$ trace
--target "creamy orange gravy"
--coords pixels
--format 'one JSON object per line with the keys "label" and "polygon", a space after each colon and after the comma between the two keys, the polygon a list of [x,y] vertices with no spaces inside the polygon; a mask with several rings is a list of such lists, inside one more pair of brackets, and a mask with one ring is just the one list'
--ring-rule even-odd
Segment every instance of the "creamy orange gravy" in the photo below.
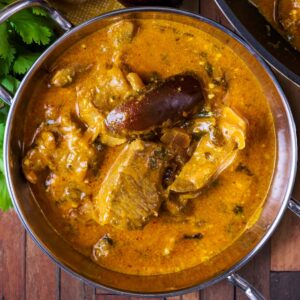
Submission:
{"label": "creamy orange gravy", "polygon": [[[93,219],[93,211],[88,209],[88,213],[81,215],[85,202],[81,200],[59,203],[47,192],[43,181],[45,177],[41,176],[37,184],[31,185],[33,191],[38,197],[41,207],[56,230],[75,248],[86,256],[91,256],[93,245],[104,235],[109,233],[115,243],[109,254],[98,261],[101,266],[124,273],[146,275],[171,273],[190,268],[210,259],[228,247],[246,230],[248,221],[265,200],[272,176],[275,159],[275,150],[276,146],[273,119],[265,97],[258,82],[243,61],[230,49],[211,36],[195,28],[170,21],[154,20],[138,20],[139,29],[131,43],[124,45],[122,59],[135,72],[143,78],[148,78],[155,72],[164,78],[174,74],[192,70],[203,80],[207,98],[207,105],[213,107],[224,103],[233,108],[248,121],[246,148],[239,153],[232,165],[223,172],[214,183],[204,189],[196,199],[190,200],[182,215],[175,217],[162,211],[141,230],[121,230],[109,225],[100,226]],[[46,119],[45,112],[49,106],[59,108],[59,114],[62,116],[76,111],[76,87],[90,88],[99,80],[99,70],[110,64],[113,53],[112,43],[105,27],[77,43],[61,55],[55,63],[55,68],[71,65],[77,63],[89,66],[89,70],[81,73],[72,84],[62,88],[48,86],[49,78],[44,78],[33,93],[32,103],[25,124],[25,150],[30,147],[37,127]],[[82,183],[86,192],[96,195],[103,180],[112,163],[123,146],[106,149],[98,177],[93,177],[88,183]],[[213,82],[215,77],[225,73],[228,86],[226,93],[220,92]],[[202,234],[202,239],[183,239],[182,235],[198,233]]]}

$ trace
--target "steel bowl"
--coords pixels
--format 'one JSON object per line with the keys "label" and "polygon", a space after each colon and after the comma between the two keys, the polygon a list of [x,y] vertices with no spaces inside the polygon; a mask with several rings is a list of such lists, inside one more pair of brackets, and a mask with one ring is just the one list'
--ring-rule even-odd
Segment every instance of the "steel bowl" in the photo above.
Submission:
{"label": "steel bowl", "polygon": [[276,70],[284,76],[299,86],[300,86],[300,52],[296,51],[276,30],[272,28],[262,15],[258,11],[258,9],[247,0],[215,0],[218,6],[232,25],[237,31],[259,55],[263,58]]}
{"label": "steel bowl", "polygon": [[[297,152],[296,131],[292,115],[287,101],[279,85],[269,68],[247,44],[229,30],[210,20],[194,14],[173,9],[152,7],[125,9],[102,15],[86,22],[74,28],[56,11],[51,8],[43,0],[18,1],[8,7],[0,13],[0,23],[16,12],[26,7],[39,6],[46,8],[52,17],[61,27],[65,32],[54,44],[45,51],[32,67],[22,82],[14,97],[10,96],[4,88],[0,88],[0,94],[11,106],[7,122],[4,145],[5,173],[10,194],[16,211],[24,226],[40,248],[47,254],[61,267],[81,279],[98,287],[123,294],[162,297],[178,295],[207,287],[226,278],[244,290],[251,299],[265,299],[234,272],[238,270],[256,254],[271,236],[288,206],[300,215],[300,208],[290,197],[294,182],[297,160]],[[193,26],[210,34],[222,42],[243,59],[256,77],[268,101],[275,123],[277,143],[277,157],[271,186],[258,221],[227,249],[209,261],[190,269],[171,274],[152,276],[138,276],[119,273],[101,267],[76,251],[55,231],[40,207],[37,196],[33,194],[22,173],[21,163],[23,155],[24,118],[31,100],[31,94],[35,84],[43,75],[60,54],[81,39],[92,33],[121,19],[154,19],[174,20],[175,21]]]}

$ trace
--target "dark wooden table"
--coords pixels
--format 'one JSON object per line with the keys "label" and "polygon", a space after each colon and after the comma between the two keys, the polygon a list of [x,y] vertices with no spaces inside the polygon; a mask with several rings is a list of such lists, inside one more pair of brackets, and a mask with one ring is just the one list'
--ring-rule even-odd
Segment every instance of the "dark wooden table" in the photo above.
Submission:
{"label": "dark wooden table", "polygon": [[[113,295],[85,284],[63,271],[50,260],[33,242],[20,223],[13,210],[5,214],[0,213],[0,300],[7,300],[99,300],[132,300],[127,297]],[[289,212],[287,212],[277,231],[272,238],[255,258],[238,272],[263,293],[267,299],[278,300],[300,300],[300,220]],[[202,291],[184,295],[170,300],[239,300],[246,299],[242,293],[231,286],[228,282],[224,281]],[[200,13],[205,16],[211,18],[224,25],[230,27],[228,23],[211,0],[185,0],[184,8]],[[280,81],[291,104],[298,128],[300,128],[300,90],[278,75]],[[297,180],[294,195],[300,199],[300,180]]]}

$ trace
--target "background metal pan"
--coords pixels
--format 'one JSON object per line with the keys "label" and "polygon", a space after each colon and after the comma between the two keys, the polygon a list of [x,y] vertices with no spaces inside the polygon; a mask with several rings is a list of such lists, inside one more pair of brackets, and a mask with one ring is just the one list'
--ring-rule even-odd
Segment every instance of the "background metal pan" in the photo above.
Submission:
{"label": "background metal pan", "polygon": [[290,80],[300,86],[300,53],[293,49],[291,45],[278,33],[273,29],[255,7],[246,0],[214,0],[217,4],[229,21],[243,38],[275,69]]}

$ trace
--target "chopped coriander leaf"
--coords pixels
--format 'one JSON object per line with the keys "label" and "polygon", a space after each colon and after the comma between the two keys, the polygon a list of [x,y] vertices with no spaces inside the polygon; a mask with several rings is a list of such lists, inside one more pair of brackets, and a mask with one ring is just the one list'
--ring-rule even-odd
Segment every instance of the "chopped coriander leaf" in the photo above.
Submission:
{"label": "chopped coriander leaf", "polygon": [[203,238],[203,234],[201,233],[195,233],[197,234],[192,234],[190,235],[186,234],[182,237],[185,239],[195,239],[199,240]]}
{"label": "chopped coriander leaf", "polygon": [[157,158],[153,156],[150,156],[148,162],[148,164],[151,169],[155,169],[159,167],[158,166]]}
{"label": "chopped coriander leaf", "polygon": [[205,71],[206,71],[208,76],[211,77],[213,77],[213,65],[212,67],[211,63],[207,62],[205,65]]}
{"label": "chopped coriander leaf", "polygon": [[167,150],[165,148],[161,147],[162,148],[158,148],[154,150],[154,156],[158,158],[158,159],[165,160],[167,159],[168,155]]}
{"label": "chopped coriander leaf", "polygon": [[235,171],[237,172],[241,172],[249,176],[253,176],[254,175],[252,171],[245,165],[241,163],[236,167]]}
{"label": "chopped coriander leaf", "polygon": [[239,215],[243,214],[244,210],[243,206],[237,205],[236,205],[233,210],[234,214]]}
{"label": "chopped coriander leaf", "polygon": [[204,111],[201,111],[198,113],[192,116],[194,117],[192,117],[193,119],[200,118],[209,117],[213,116],[213,112],[209,111],[202,110]]}

